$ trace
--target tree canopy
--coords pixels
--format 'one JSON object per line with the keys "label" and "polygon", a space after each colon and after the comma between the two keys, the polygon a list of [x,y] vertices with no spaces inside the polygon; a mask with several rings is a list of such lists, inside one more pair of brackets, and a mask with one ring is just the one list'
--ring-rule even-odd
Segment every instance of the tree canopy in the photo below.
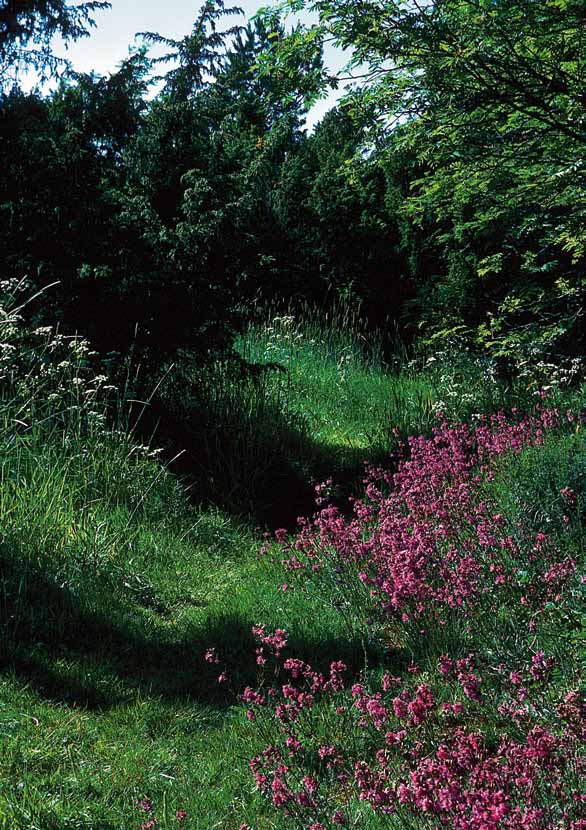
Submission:
{"label": "tree canopy", "polygon": [[[486,312],[500,319],[505,311],[521,317],[523,307],[533,316],[539,309],[570,308],[566,324],[570,326],[581,306],[585,243],[586,172],[584,167],[586,82],[584,63],[586,26],[586,8],[576,0],[443,0],[421,4],[417,0],[309,2],[288,1],[277,5],[278,14],[307,8],[317,14],[317,23],[273,40],[262,61],[263,70],[287,79],[293,89],[299,85],[295,56],[331,42],[352,52],[348,67],[335,77],[326,70],[316,79],[315,93],[349,79],[353,82],[342,106],[368,130],[364,146],[375,152],[386,170],[397,172],[403,182],[412,161],[408,184],[397,207],[421,300],[413,307],[418,325],[471,322],[490,326]],[[276,20],[273,8],[265,13],[266,20]]]}
{"label": "tree canopy", "polygon": [[104,0],[92,0],[80,3],[72,3],[67,0],[0,0],[0,87],[16,81],[19,72],[32,69],[42,76],[53,74],[66,62],[55,57],[51,44],[54,37],[58,35],[67,43],[89,35],[90,28],[95,26],[94,12],[111,7],[111,3]]}
{"label": "tree canopy", "polygon": [[[237,11],[220,0],[207,0],[183,39],[143,32],[144,45],[108,77],[71,73],[51,90],[27,94],[7,84],[0,105],[0,215],[4,229],[2,267],[7,276],[29,275],[42,284],[59,281],[55,305],[64,325],[85,331],[102,351],[124,354],[133,345],[158,363],[185,349],[211,355],[228,348],[245,310],[255,298],[327,303],[340,296],[360,302],[372,325],[396,325],[407,340],[465,331],[479,346],[501,354],[539,336],[543,350],[580,350],[586,250],[585,89],[585,9],[578,0],[437,0],[432,4],[409,0],[287,0],[268,9],[246,26],[233,25]],[[57,66],[50,49],[54,33],[71,40],[86,34],[103,2],[74,4],[55,2],[4,3],[0,8],[0,55],[4,80],[21,64],[52,72]],[[330,86],[348,85],[338,105],[310,132],[306,127],[307,108]],[[348,50],[349,66],[334,75],[322,58],[328,42]],[[305,8],[314,12],[312,25],[290,24],[286,14]],[[148,93],[154,72],[162,72],[157,94]],[[149,56],[152,44],[165,48],[162,57]]]}

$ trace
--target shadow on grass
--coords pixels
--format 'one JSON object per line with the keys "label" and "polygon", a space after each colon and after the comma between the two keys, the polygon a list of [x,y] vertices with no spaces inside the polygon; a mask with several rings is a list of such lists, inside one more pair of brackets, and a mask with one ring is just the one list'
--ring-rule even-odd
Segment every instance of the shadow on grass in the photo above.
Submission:
{"label": "shadow on grass", "polygon": [[222,372],[198,386],[187,379],[184,386],[176,382],[137,413],[137,427],[145,441],[153,441],[164,447],[168,460],[173,459],[173,469],[187,482],[193,500],[200,504],[214,504],[239,516],[245,516],[261,527],[295,529],[299,516],[311,515],[315,509],[315,484],[331,477],[335,479],[334,498],[342,509],[347,506],[347,498],[360,492],[365,462],[390,464],[389,453],[380,447],[356,448],[345,445],[331,445],[316,440],[305,416],[288,410],[286,392],[283,397],[270,383],[270,372],[257,377]]}
{"label": "shadow on grass", "polygon": [[[310,516],[315,512],[315,485],[328,479],[334,480],[330,489],[332,502],[344,512],[349,510],[349,498],[361,494],[366,463],[390,467],[392,462],[389,452],[378,447],[365,449],[324,444],[315,440],[303,430],[296,430],[281,417],[276,416],[271,429],[263,432],[260,425],[241,424],[238,430],[232,430],[226,425],[218,424],[207,433],[189,427],[189,421],[183,424],[167,420],[161,438],[165,439],[169,459],[182,449],[182,455],[172,463],[172,468],[186,482],[193,501],[200,505],[213,504],[237,516],[252,520],[257,526],[274,530],[282,527],[292,532],[298,527],[298,518]],[[244,441],[243,433],[249,433],[248,439]]]}
{"label": "shadow on grass", "polygon": [[[93,709],[103,709],[127,702],[139,694],[143,697],[154,697],[170,702],[181,699],[198,701],[221,709],[234,703],[233,689],[255,684],[255,642],[251,633],[252,620],[234,614],[212,616],[198,624],[187,625],[179,630],[139,607],[119,604],[104,593],[92,593],[92,586],[88,584],[88,597],[83,599],[38,572],[24,573],[14,562],[3,557],[0,561],[0,668],[12,671],[46,699]],[[293,637],[289,654],[306,660],[319,669],[324,670],[332,659],[343,659],[354,676],[365,666],[362,644],[316,633]],[[232,693],[217,684],[218,667],[204,662],[203,653],[212,645],[222,657],[230,676]]]}

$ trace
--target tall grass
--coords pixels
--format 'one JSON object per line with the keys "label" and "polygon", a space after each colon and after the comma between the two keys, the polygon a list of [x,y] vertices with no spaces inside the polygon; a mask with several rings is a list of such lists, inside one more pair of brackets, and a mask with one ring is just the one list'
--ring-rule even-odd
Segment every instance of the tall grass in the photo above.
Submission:
{"label": "tall grass", "polygon": [[159,818],[163,827],[176,827],[175,808],[187,808],[191,827],[208,830],[211,820],[228,827],[246,803],[255,802],[243,769],[234,767],[234,753],[244,756],[250,745],[250,732],[227,709],[228,698],[201,661],[209,640],[219,642],[238,664],[243,683],[252,668],[250,630],[260,614],[288,618],[303,650],[329,649],[339,629],[322,621],[318,633],[310,623],[319,604],[277,592],[278,572],[259,559],[252,529],[215,509],[192,508],[183,488],[150,448],[143,445],[129,429],[115,389],[92,368],[93,357],[83,340],[63,337],[49,329],[30,330],[21,319],[18,298],[0,311],[0,712],[0,827],[16,830],[60,830],[80,827],[104,830],[141,826],[138,800],[148,792],[165,805]]}
{"label": "tall grass", "polygon": [[[64,337],[45,327],[33,331],[24,326],[17,309],[2,308],[2,360],[0,366],[0,520],[2,527],[0,549],[5,575],[5,615],[10,604],[10,634],[33,636],[41,631],[51,638],[51,625],[59,623],[62,631],[66,615],[59,615],[42,600],[41,586],[92,607],[100,597],[110,605],[130,594],[147,596],[151,591],[136,560],[137,537],[143,515],[153,518],[178,497],[177,484],[155,460],[151,451],[137,444],[120,417],[116,418],[117,401],[106,377],[92,370],[90,349],[83,339]],[[36,608],[30,603],[29,588],[38,594]]]}
{"label": "tall grass", "polygon": [[578,359],[563,365],[544,364],[526,365],[513,377],[505,376],[489,356],[481,354],[463,339],[434,343],[434,351],[410,351],[396,338],[369,329],[361,317],[359,307],[338,304],[326,311],[305,304],[283,315],[270,308],[258,311],[246,330],[236,341],[236,347],[243,358],[258,367],[266,366],[267,380],[261,392],[272,395],[280,408],[307,420],[313,440],[334,453],[349,448],[361,450],[366,458],[372,452],[390,452],[409,435],[430,433],[440,412],[455,421],[470,421],[474,416],[514,408],[530,410],[544,387],[551,403],[566,405],[580,397],[579,382],[583,367]]}
{"label": "tall grass", "polygon": [[363,451],[365,457],[371,452],[389,451],[395,446],[397,433],[402,436],[428,426],[433,418],[436,391],[427,378],[398,371],[401,355],[391,362],[386,359],[383,339],[380,333],[368,331],[357,312],[339,305],[327,313],[306,307],[294,314],[268,316],[263,322],[251,324],[235,345],[245,359],[255,364],[279,366],[281,371],[272,373],[272,390],[278,389],[289,410],[303,414],[309,421],[312,435],[317,443],[335,454],[348,449]]}

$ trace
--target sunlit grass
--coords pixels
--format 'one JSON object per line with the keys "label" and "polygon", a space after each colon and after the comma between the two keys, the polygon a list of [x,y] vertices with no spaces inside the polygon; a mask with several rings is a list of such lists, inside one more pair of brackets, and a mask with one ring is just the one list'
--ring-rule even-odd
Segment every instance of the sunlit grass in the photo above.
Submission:
{"label": "sunlit grass", "polygon": [[334,452],[336,448],[383,452],[392,450],[397,445],[397,438],[428,428],[434,417],[434,405],[437,395],[433,385],[427,378],[398,369],[384,359],[382,338],[376,333],[366,331],[358,316],[341,309],[322,315],[314,310],[307,309],[299,315],[276,315],[251,326],[236,344],[243,357],[253,363],[275,366],[270,375],[272,390],[278,390],[288,409],[307,419],[314,442]]}

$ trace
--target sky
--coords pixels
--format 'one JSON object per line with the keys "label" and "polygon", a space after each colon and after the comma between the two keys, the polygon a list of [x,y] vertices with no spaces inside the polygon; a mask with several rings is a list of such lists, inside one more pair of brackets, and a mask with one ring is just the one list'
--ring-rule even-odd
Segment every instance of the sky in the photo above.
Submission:
{"label": "sky", "polygon": [[[190,32],[194,20],[201,4],[200,0],[111,0],[111,9],[95,13],[96,28],[92,29],[90,37],[82,39],[70,45],[67,51],[62,43],[57,42],[54,46],[55,53],[69,59],[77,71],[107,74],[115,70],[120,61],[127,57],[129,45],[133,43],[136,32],[153,31],[174,39],[179,39]],[[341,93],[332,92],[327,99],[321,101],[312,109],[306,123],[310,129],[335,102]],[[240,6],[249,18],[262,6],[269,5],[269,0],[235,0],[234,5]],[[326,55],[327,64],[333,69],[339,69],[347,60],[339,50],[330,49]],[[299,17],[304,22],[311,22],[310,13],[304,12]],[[237,18],[230,18],[230,24],[237,22]]]}

